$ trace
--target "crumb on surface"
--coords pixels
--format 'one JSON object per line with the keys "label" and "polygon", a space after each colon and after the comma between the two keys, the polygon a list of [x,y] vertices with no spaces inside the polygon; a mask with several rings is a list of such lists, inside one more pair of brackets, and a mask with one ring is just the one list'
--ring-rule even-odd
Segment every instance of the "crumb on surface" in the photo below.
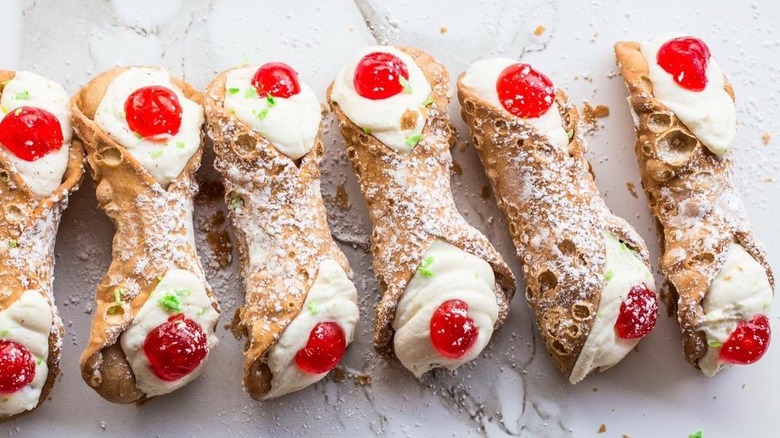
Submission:
{"label": "crumb on surface", "polygon": [[602,423],[599,428],[597,432],[597,433],[602,434],[600,433],[605,433],[607,430],[606,424]]}
{"label": "crumb on surface", "polygon": [[355,374],[355,379],[356,383],[362,386],[367,386],[371,385],[372,379],[371,375],[369,374],[357,374],[356,376]]}
{"label": "crumb on surface", "polygon": [[442,26],[439,31],[442,34],[449,32],[448,31],[447,27],[443,26]]}
{"label": "crumb on surface", "polygon": [[762,140],[764,145],[768,145],[770,143],[771,139],[771,134],[768,132],[764,132],[762,135]]}
{"label": "crumb on surface", "polygon": [[540,25],[536,27],[533,33],[535,36],[539,36],[543,35],[546,30],[546,29],[544,26]]}
{"label": "crumb on surface", "polygon": [[638,198],[638,195],[635,184],[631,182],[626,182],[626,187],[629,192],[634,198]]}

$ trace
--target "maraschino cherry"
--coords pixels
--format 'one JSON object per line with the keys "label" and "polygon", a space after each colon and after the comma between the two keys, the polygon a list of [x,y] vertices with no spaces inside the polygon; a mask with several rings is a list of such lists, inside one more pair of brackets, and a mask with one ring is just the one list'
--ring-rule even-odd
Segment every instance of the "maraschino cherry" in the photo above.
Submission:
{"label": "maraschino cherry", "polygon": [[554,103],[555,95],[555,89],[550,79],[527,64],[518,63],[509,66],[500,73],[496,83],[496,88],[500,102],[507,111],[520,118],[536,118],[546,113]]}
{"label": "maraschino cherry", "polygon": [[160,379],[166,381],[175,381],[191,373],[202,363],[208,353],[207,336],[203,330],[196,322],[182,314],[170,316],[167,321],[159,325],[147,335],[143,349],[148,359],[151,371]]}
{"label": "maraschino cherry", "polygon": [[643,337],[650,333],[653,329],[656,323],[658,314],[658,303],[656,294],[648,289],[644,283],[633,287],[621,304],[619,315],[615,324],[615,328],[620,338],[627,339],[635,339]]}
{"label": "maraschino cherry", "polygon": [[297,72],[287,64],[279,62],[271,62],[263,65],[258,69],[252,79],[251,83],[255,88],[259,97],[270,97],[288,98],[300,92],[300,86]]}
{"label": "maraschino cherry", "polygon": [[345,335],[341,327],[336,322],[320,322],[311,331],[306,346],[297,352],[295,358],[296,363],[301,370],[313,374],[320,374],[325,373],[335,368],[345,353],[346,347],[346,340]]}
{"label": "maraschino cherry", "polygon": [[673,76],[674,81],[684,88],[693,91],[703,91],[707,84],[706,69],[711,56],[708,46],[700,39],[688,36],[668,40],[659,50],[657,56],[658,65]]}
{"label": "maraschino cherry", "polygon": [[722,361],[737,364],[750,364],[759,360],[766,352],[770,343],[771,335],[771,331],[768,318],[764,315],[757,315],[752,320],[740,322],[721,348],[719,356]]}
{"label": "maraschino cherry", "polygon": [[402,92],[404,88],[401,78],[408,81],[409,75],[407,66],[398,56],[385,52],[373,52],[364,56],[357,64],[353,82],[357,93],[362,97],[373,100],[385,99],[396,95]]}
{"label": "maraschino cherry", "polygon": [[161,86],[154,85],[140,88],[131,93],[124,105],[127,122],[131,130],[146,139],[155,140],[164,140],[166,136],[176,135],[180,129],[182,121],[182,109],[178,97],[171,89]]}
{"label": "maraschino cherry", "polygon": [[445,357],[457,359],[465,355],[475,343],[479,334],[478,328],[468,313],[468,303],[455,299],[446,301],[439,306],[433,314],[430,323],[430,337],[433,345],[437,352]]}
{"label": "maraschino cherry", "polygon": [[41,108],[22,106],[8,113],[0,122],[0,142],[3,146],[20,159],[27,161],[34,161],[52,152],[59,150],[63,144],[63,135],[61,126],[56,116]]}
{"label": "maraschino cherry", "polygon": [[32,382],[35,376],[35,363],[31,354],[26,348],[18,343],[8,340],[0,340],[0,393],[4,394],[8,394],[16,392]]}

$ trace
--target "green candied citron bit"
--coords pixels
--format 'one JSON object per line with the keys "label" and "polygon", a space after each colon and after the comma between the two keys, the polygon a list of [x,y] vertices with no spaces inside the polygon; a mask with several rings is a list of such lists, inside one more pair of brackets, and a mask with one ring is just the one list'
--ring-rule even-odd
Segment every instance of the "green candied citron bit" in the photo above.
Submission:
{"label": "green candied citron bit", "polygon": [[368,135],[370,135],[371,134],[371,130],[368,128],[364,127],[363,130],[364,133]]}
{"label": "green candied citron bit", "polygon": [[18,241],[14,239],[13,239],[9,241],[9,247],[12,248],[17,248],[19,245]]}
{"label": "green candied citron bit", "polygon": [[276,105],[277,102],[273,96],[270,95],[266,97],[267,105],[268,107],[272,107]]}
{"label": "green candied citron bit", "polygon": [[479,273],[477,272],[474,273],[474,278],[477,280],[479,280]]}
{"label": "green candied citron bit", "polygon": [[229,208],[234,211],[243,206],[243,199],[239,197],[235,197],[230,200]]}
{"label": "green candied citron bit", "polygon": [[5,113],[7,114],[9,111],[4,105],[0,105],[0,109]]}
{"label": "green candied citron bit", "polygon": [[24,91],[16,95],[15,99],[20,100],[29,100],[30,96],[29,92],[28,90],[24,90]]}
{"label": "green candied citron bit", "polygon": [[269,112],[269,108],[265,108],[263,109],[257,113],[257,116],[259,120],[264,120],[267,116]]}
{"label": "green candied citron bit", "polygon": [[183,141],[177,141],[175,145],[177,149],[184,149],[186,145],[185,144]]}
{"label": "green candied citron bit", "polygon": [[316,315],[318,312],[318,303],[316,299],[312,298],[308,304],[307,305],[308,310],[310,311],[312,315]]}
{"label": "green candied citron bit", "polygon": [[573,129],[569,129],[567,132],[567,135],[569,139],[572,139],[574,135],[574,131]]}
{"label": "green candied citron bit", "polygon": [[610,281],[613,277],[614,275],[613,271],[610,270],[605,272],[604,277],[606,281]]}
{"label": "green candied citron bit", "polygon": [[768,301],[763,304],[763,308],[764,310],[768,310],[771,306],[771,302]]}
{"label": "green candied citron bit", "polygon": [[434,274],[430,267],[434,261],[433,256],[429,256],[424,259],[420,265],[417,270],[423,277],[427,278],[431,278]]}
{"label": "green candied citron bit", "polygon": [[720,348],[724,345],[723,344],[722,342],[714,341],[708,341],[708,346],[711,348]]}
{"label": "green candied citron bit", "polygon": [[597,312],[597,317],[599,317],[599,318],[603,317],[603,316],[602,312]]}
{"label": "green candied citron bit", "polygon": [[161,149],[159,149],[150,152],[150,156],[155,159],[160,157],[162,154],[163,153]]}
{"label": "green candied citron bit", "polygon": [[432,96],[428,96],[423,103],[423,106],[428,107],[429,107],[434,103],[434,99]]}
{"label": "green candied citron bit", "polygon": [[41,365],[43,362],[43,358],[38,358],[37,363],[37,365]]}
{"label": "green candied citron bit", "polygon": [[140,134],[136,132],[134,132],[135,137],[139,139],[143,138],[144,137]]}
{"label": "green candied citron bit", "polygon": [[257,92],[255,88],[254,87],[250,87],[245,90],[244,95],[245,98],[252,98],[257,97]]}
{"label": "green candied citron bit", "polygon": [[9,334],[9,330],[7,329],[3,329],[5,330],[0,331],[0,336],[3,336],[4,337],[8,335]]}
{"label": "green candied citron bit", "polygon": [[163,308],[167,312],[171,313],[176,312],[180,312],[182,308],[181,303],[179,297],[175,291],[171,291],[166,293],[163,297],[158,300],[158,302]]}
{"label": "green candied citron bit", "polygon": [[693,433],[689,434],[689,438],[703,438],[703,432],[700,430]]}
{"label": "green candied citron bit", "polygon": [[122,305],[122,301],[121,298],[123,294],[123,291],[120,289],[115,289],[114,294],[115,301],[115,305],[120,306]]}
{"label": "green candied citron bit", "polygon": [[413,92],[412,88],[410,84],[406,78],[400,75],[399,76],[399,82],[402,86],[404,90],[404,92],[408,94],[412,94]]}
{"label": "green candied citron bit", "polygon": [[205,308],[201,308],[198,312],[197,315],[200,316],[204,314],[205,314],[205,313],[207,309],[207,308],[203,307]]}
{"label": "green candied citron bit", "polygon": [[406,140],[406,145],[410,147],[411,148],[415,146],[424,138],[424,134],[418,134],[410,136]]}
{"label": "green candied citron bit", "polygon": [[630,250],[629,249],[625,242],[621,241],[620,240],[620,244],[621,250],[626,251]]}
{"label": "green candied citron bit", "polygon": [[228,92],[231,94],[236,94],[240,91],[239,88],[231,87],[232,88],[228,88]]}
{"label": "green candied citron bit", "polygon": [[118,114],[119,117],[122,118],[126,118],[126,113],[124,111],[120,111]]}

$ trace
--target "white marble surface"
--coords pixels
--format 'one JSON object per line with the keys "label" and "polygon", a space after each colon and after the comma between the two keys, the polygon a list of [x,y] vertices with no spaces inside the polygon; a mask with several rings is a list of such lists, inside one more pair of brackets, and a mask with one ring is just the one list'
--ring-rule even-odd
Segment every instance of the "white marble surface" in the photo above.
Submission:
{"label": "white marble surface", "polygon": [[[778,67],[780,3],[767,0],[754,2],[608,1],[399,1],[353,0],[261,2],[249,0],[49,0],[1,0],[0,68],[28,69],[60,81],[71,93],[102,70],[122,64],[160,64],[202,89],[220,69],[246,62],[281,60],[293,64],[320,95],[353,50],[376,41],[417,45],[445,61],[453,78],[471,62],[487,55],[502,54],[532,62],[568,90],[574,100],[610,105],[611,113],[590,141],[590,157],[609,206],[638,228],[657,260],[658,244],[644,197],[634,198],[627,192],[626,182],[639,183],[633,151],[633,135],[622,80],[616,73],[611,45],[618,39],[645,38],[661,31],[677,29],[705,37],[737,90],[740,127],[736,153],[738,182],[759,237],[766,243],[774,267],[778,268],[780,237],[776,230],[779,168],[776,151],[780,141]],[[453,375],[441,371],[417,383],[409,373],[376,357],[370,345],[372,312],[378,289],[366,254],[369,223],[335,126],[331,124],[326,135],[325,194],[332,197],[338,185],[346,183],[351,206],[347,211],[329,207],[334,234],[343,244],[355,268],[363,315],[355,343],[342,363],[351,371],[372,375],[371,385],[361,387],[350,378],[340,384],[328,379],[312,388],[274,402],[254,403],[240,388],[240,344],[220,326],[221,343],[203,378],[181,391],[138,407],[110,405],[85,385],[79,375],[77,360],[86,339],[94,289],[108,266],[112,228],[102,212],[96,209],[93,183],[87,178],[66,212],[57,243],[56,294],[68,330],[63,359],[64,374],[46,404],[35,413],[0,427],[0,434],[24,436],[410,436],[533,436],[682,437],[701,429],[705,437],[776,436],[773,413],[780,394],[780,347],[775,346],[757,365],[729,370],[710,380],[684,363],[674,319],[661,318],[654,333],[617,368],[572,387],[554,370],[534,332],[522,293],[515,298],[510,319],[482,358]],[[479,197],[486,181],[463,135],[454,153],[464,173],[452,176],[458,204],[470,222],[486,232],[519,274],[505,226],[493,200]],[[213,285],[220,295],[225,323],[242,300],[234,265],[220,270],[206,244],[201,254]],[[209,200],[200,204],[195,218],[201,231],[222,203]],[[452,104],[453,122],[463,132],[456,102]],[[777,135],[766,147],[760,139],[764,131]],[[532,34],[539,24],[547,29],[539,38]],[[207,165],[201,176],[214,178]],[[596,434],[602,422],[608,431]]]}

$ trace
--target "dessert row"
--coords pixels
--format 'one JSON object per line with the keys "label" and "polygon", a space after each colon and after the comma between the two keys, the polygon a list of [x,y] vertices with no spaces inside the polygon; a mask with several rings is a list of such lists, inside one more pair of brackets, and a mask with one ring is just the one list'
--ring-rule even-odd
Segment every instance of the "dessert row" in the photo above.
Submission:
{"label": "dessert row", "polygon": [[[52,291],[55,237],[61,213],[82,178],[84,156],[91,169],[99,204],[115,225],[111,266],[98,288],[89,340],[80,361],[85,382],[109,402],[130,403],[173,392],[199,376],[215,347],[219,305],[198,260],[192,226],[192,199],[198,188],[192,176],[199,165],[206,135],[212,140],[236,237],[245,297],[233,325],[246,338],[243,385],[251,397],[264,401],[316,383],[337,365],[354,336],[360,309],[349,263],[331,237],[320,189],[323,119],[317,96],[288,64],[273,62],[233,68],[219,74],[203,93],[157,67],[119,67],[99,75],[69,99],[62,86],[33,73],[0,71],[0,196],[2,200],[0,260],[0,416],[7,420],[37,407],[48,396],[58,372],[63,329]],[[435,367],[454,369],[478,356],[507,316],[517,280],[486,237],[467,223],[455,207],[450,186],[452,132],[448,112],[451,93],[447,69],[427,52],[411,47],[376,46],[361,50],[341,69],[325,95],[340,128],[372,222],[371,253],[382,296],[376,308],[373,343],[379,352],[419,377]],[[550,357],[572,384],[618,363],[656,325],[659,297],[645,243],[628,222],[610,212],[595,185],[576,108],[548,77],[530,65],[503,57],[478,61],[457,78],[457,93],[463,117],[511,233],[527,288],[525,294]],[[643,43],[619,42],[614,49],[627,88],[637,136],[636,150],[643,186],[659,227],[667,308],[677,313],[686,360],[710,377],[729,364],[753,364],[766,352],[770,339],[769,313],[775,284],[764,251],[753,235],[731,178],[736,122],[733,92],[706,44],[698,38],[674,34]]]}

